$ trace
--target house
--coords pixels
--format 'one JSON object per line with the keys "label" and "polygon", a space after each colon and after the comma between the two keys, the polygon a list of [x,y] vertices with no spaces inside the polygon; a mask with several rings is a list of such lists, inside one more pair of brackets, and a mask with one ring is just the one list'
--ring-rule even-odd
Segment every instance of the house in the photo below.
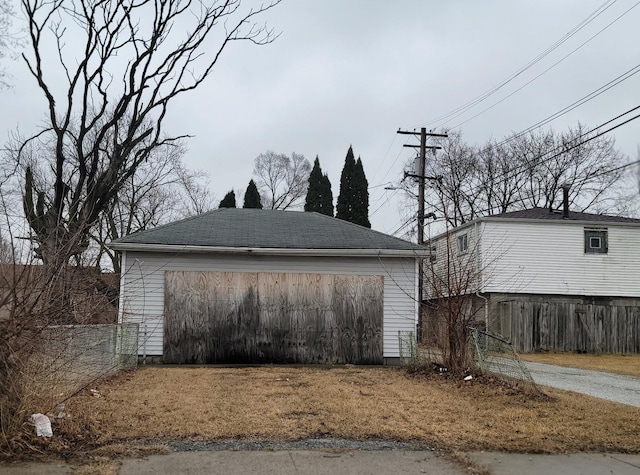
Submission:
{"label": "house", "polygon": [[576,212],[534,208],[476,219],[430,240],[432,255],[430,273],[425,274],[425,295],[437,307],[437,301],[457,292],[470,296],[469,311],[475,312],[475,322],[509,338],[518,351],[554,350],[623,353],[640,353],[640,219]]}
{"label": "house", "polygon": [[122,265],[119,321],[140,323],[140,355],[169,363],[391,363],[399,358],[398,331],[415,331],[417,315],[417,257],[424,248],[364,227],[316,213],[288,211],[227,208],[214,211],[120,238],[109,245],[121,253]]}

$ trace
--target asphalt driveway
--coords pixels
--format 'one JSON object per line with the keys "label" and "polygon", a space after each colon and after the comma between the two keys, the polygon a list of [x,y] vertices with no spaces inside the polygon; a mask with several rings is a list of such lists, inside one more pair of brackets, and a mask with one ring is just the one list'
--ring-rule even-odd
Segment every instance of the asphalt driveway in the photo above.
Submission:
{"label": "asphalt driveway", "polygon": [[591,396],[633,406],[640,407],[640,378],[613,374],[604,372],[523,361],[530,372],[536,384],[548,386],[560,389],[582,393]]}

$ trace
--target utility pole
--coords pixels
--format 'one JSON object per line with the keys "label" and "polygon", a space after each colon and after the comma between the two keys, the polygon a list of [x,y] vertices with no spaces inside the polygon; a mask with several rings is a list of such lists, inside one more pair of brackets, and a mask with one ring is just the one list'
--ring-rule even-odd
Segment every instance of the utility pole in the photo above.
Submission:
{"label": "utility pole", "polygon": [[[434,151],[442,148],[439,146],[426,146],[427,137],[432,137],[447,138],[448,134],[443,134],[427,133],[426,128],[422,127],[419,133],[420,137],[420,145],[404,144],[405,147],[419,148],[418,167],[418,174],[405,173],[405,177],[412,177],[418,179],[418,188],[417,241],[419,245],[424,245],[424,239],[425,201],[425,184],[426,180],[440,180],[442,177],[433,177],[425,176],[426,162],[426,150],[430,149]],[[419,306],[417,330],[417,341],[422,341],[423,323],[422,306],[424,285],[423,278],[424,265],[422,257],[418,261],[418,292]],[[417,131],[404,131],[399,129],[396,133],[406,135],[418,135]]]}

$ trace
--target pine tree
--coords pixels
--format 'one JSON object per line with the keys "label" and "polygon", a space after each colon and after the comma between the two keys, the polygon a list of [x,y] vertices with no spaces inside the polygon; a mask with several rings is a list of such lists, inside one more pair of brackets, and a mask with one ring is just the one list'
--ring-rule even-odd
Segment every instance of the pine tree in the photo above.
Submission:
{"label": "pine tree", "polygon": [[327,175],[323,175],[319,162],[319,158],[316,157],[313,168],[309,176],[309,181],[304,209],[306,211],[322,213],[329,216],[333,216],[333,196],[331,190],[331,185]]}
{"label": "pine tree", "polygon": [[368,189],[368,184],[360,157],[355,162],[352,148],[350,145],[345,161],[344,167],[342,171],[340,187],[340,193],[337,204],[337,212],[336,217],[365,227],[371,227],[368,217],[369,200]]}
{"label": "pine tree", "polygon": [[256,185],[252,178],[249,183],[245,192],[243,208],[249,208],[262,209],[263,207],[261,202],[261,198]]}
{"label": "pine tree", "polygon": [[330,180],[326,174],[324,174],[322,180],[322,200],[321,213],[329,216],[333,217],[334,213],[333,196]]}
{"label": "pine tree", "polygon": [[368,216],[369,208],[369,202],[368,183],[365,174],[360,156],[355,165],[353,180],[353,193],[352,222],[370,228],[371,226]]}
{"label": "pine tree", "polygon": [[231,191],[227,193],[220,203],[218,208],[236,208],[236,202],[235,193],[232,189]]}
{"label": "pine tree", "polygon": [[340,191],[337,202],[336,213],[336,217],[346,221],[353,222],[353,188],[355,165],[355,161],[352,148],[350,145],[347,153],[344,166],[341,174],[340,187]]}

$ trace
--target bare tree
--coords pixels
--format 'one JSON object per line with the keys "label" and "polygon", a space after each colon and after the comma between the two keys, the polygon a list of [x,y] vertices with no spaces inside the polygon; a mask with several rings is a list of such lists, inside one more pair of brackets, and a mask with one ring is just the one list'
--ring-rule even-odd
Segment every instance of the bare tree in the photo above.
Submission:
{"label": "bare tree", "polygon": [[[4,59],[9,51],[19,42],[16,33],[11,30],[15,13],[12,5],[9,0],[0,0],[0,62]],[[7,75],[4,68],[0,67],[0,90],[8,86]]]}
{"label": "bare tree", "polygon": [[581,211],[610,212],[616,210],[615,203],[619,201],[619,185],[624,173],[620,167],[625,163],[625,156],[615,149],[615,140],[609,136],[595,137],[595,132],[589,132],[583,125],[579,125],[560,134],[552,130],[540,131],[510,137],[499,143],[492,141],[481,147],[469,146],[463,142],[460,132],[448,132],[450,138],[440,140],[441,150],[428,163],[428,173],[443,177],[433,185],[427,195],[427,202],[442,216],[447,216],[448,225],[457,226],[478,217],[534,207],[555,208],[560,206],[562,185],[570,185],[570,204]]}
{"label": "bare tree", "polygon": [[440,179],[433,184],[438,193],[432,193],[429,198],[432,205],[439,211],[441,216],[446,214],[453,223],[462,224],[470,220],[477,212],[479,195],[470,184],[478,182],[479,170],[474,149],[463,142],[461,132],[448,132],[449,138],[440,142],[442,149],[430,164],[434,175]]}
{"label": "bare tree", "polygon": [[506,212],[520,205],[519,198],[525,185],[526,169],[521,169],[513,148],[500,146],[495,141],[491,141],[477,150],[478,164],[478,173],[476,180],[478,184],[477,192],[480,196],[479,201],[480,215],[486,210],[486,214],[497,214]]}
{"label": "bare tree", "polygon": [[614,214],[636,218],[640,217],[640,147],[638,147],[634,160],[624,165],[624,172],[620,180],[616,184],[616,188],[620,190],[614,196],[612,201],[607,204],[607,210]]}
{"label": "bare tree", "polygon": [[182,158],[186,150],[180,142],[156,148],[123,186],[92,229],[90,235],[96,249],[88,264],[99,267],[105,255],[110,261],[111,267],[116,273],[120,272],[119,256],[107,246],[109,242],[129,234],[213,209],[212,197],[208,187],[208,176],[203,172],[195,172],[186,168],[182,162]]}
{"label": "bare tree", "polygon": [[0,265],[3,264],[13,263],[14,261],[13,248],[12,250],[11,242],[6,239],[0,231]]}
{"label": "bare tree", "polygon": [[215,196],[211,191],[211,184],[208,175],[202,171],[190,171],[184,168],[178,171],[179,175],[179,184],[182,192],[179,213],[179,217],[187,217],[205,213],[214,209]]}
{"label": "bare tree", "polygon": [[290,157],[284,154],[277,154],[271,151],[267,151],[256,158],[253,172],[256,177],[256,182],[263,198],[265,208],[286,210],[291,207],[300,206],[306,195],[309,175],[311,171],[311,163],[302,155],[294,152]]}
{"label": "bare tree", "polygon": [[[273,31],[253,22],[256,16],[277,4],[279,0],[247,10],[240,0],[206,1],[187,0],[94,2],[87,0],[22,0],[22,7],[27,19],[30,51],[22,55],[45,100],[48,108],[46,124],[39,133],[18,145],[14,158],[24,165],[24,211],[32,231],[36,254],[46,265],[58,268],[87,248],[89,231],[154,150],[177,141],[180,137],[166,135],[162,126],[172,99],[199,87],[212,72],[223,51],[231,42],[245,40],[257,44],[266,44],[276,39]],[[29,163],[28,150],[35,152],[34,160]],[[64,78],[64,87],[58,84]]]}
{"label": "bare tree", "polygon": [[447,231],[436,240],[428,243],[433,252],[429,265],[424,266],[423,282],[427,301],[425,312],[426,316],[423,338],[427,345],[437,347],[442,356],[442,362],[453,374],[464,373],[473,364],[470,360],[469,345],[472,325],[477,322],[483,308],[481,301],[476,295],[481,290],[482,280],[487,278],[487,268],[482,269],[478,258],[480,238],[472,232],[466,235],[464,242],[458,243],[456,235]]}

